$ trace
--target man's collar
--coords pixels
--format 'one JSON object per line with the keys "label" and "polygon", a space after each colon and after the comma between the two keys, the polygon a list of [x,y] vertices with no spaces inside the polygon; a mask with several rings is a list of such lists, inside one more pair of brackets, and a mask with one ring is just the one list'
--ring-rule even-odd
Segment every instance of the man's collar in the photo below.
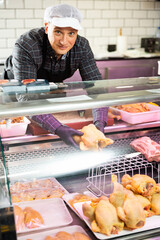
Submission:
{"label": "man's collar", "polygon": [[69,54],[69,52],[65,53],[67,54],[62,55],[61,59],[63,60],[67,59],[66,58]]}

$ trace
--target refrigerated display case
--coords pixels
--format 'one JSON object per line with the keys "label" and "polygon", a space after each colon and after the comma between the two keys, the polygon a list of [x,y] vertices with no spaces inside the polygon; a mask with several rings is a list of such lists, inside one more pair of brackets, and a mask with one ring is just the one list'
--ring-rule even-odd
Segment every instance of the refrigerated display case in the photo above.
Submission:
{"label": "refrigerated display case", "polygon": [[[54,134],[50,133],[46,133],[42,135],[31,135],[27,130],[26,134],[21,136],[17,134],[18,128],[11,136],[3,137],[2,132],[4,129],[0,128],[1,138],[1,196],[0,209],[3,213],[4,218],[1,221],[1,230],[2,240],[7,239],[3,235],[5,227],[5,234],[12,233],[12,239],[26,239],[20,234],[16,234],[15,229],[15,225],[10,224],[8,219],[10,216],[14,224],[13,207],[16,201],[12,186],[16,183],[22,182],[26,183],[31,182],[35,183],[36,179],[47,179],[54,178],[58,183],[58,189],[63,189],[65,193],[81,193],[88,191],[98,197],[102,195],[107,195],[112,191],[111,180],[111,174],[117,174],[119,182],[124,172],[133,175],[137,173],[148,175],[155,179],[158,184],[160,181],[160,168],[158,162],[148,162],[143,155],[135,152],[130,146],[130,142],[140,136],[148,136],[156,142],[160,141],[159,133],[160,119],[154,119],[155,114],[148,122],[143,121],[137,124],[131,124],[121,121],[117,121],[111,126],[105,126],[105,135],[114,140],[114,144],[108,146],[100,152],[85,151],[81,151],[65,144]],[[11,125],[8,119],[21,116],[29,118],[34,115],[51,113],[64,115],[70,112],[87,111],[94,108],[116,106],[128,103],[150,102],[159,103],[160,81],[160,77],[150,77],[146,78],[139,78],[108,80],[77,82],[58,84],[46,87],[36,88],[29,92],[21,91],[21,85],[18,89],[18,92],[13,93],[12,84],[12,80],[9,84],[1,85],[0,100],[0,119],[6,122],[6,128],[10,129]],[[91,239],[147,239],[147,237],[160,236],[159,220],[146,229],[109,237],[96,235],[89,229],[83,220],[79,218],[73,210],[66,205],[73,219],[72,223],[68,223],[69,226],[76,225],[80,225],[87,233]],[[19,188],[19,193],[21,197],[24,190]],[[27,199],[23,198],[18,200],[23,202]],[[2,222],[5,218],[5,224]],[[6,221],[8,225],[6,228]]]}

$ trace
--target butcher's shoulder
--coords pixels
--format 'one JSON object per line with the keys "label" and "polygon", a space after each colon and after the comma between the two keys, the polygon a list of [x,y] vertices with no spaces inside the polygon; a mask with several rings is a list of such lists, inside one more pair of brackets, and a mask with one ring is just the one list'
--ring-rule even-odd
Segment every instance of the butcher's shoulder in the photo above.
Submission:
{"label": "butcher's shoulder", "polygon": [[75,42],[75,47],[80,49],[84,51],[89,50],[90,50],[89,42],[86,38],[79,35],[77,35],[76,44]]}
{"label": "butcher's shoulder", "polygon": [[44,28],[35,28],[37,29],[33,29],[23,34],[17,39],[16,44],[17,45],[20,47],[25,49],[26,50],[32,51],[33,50],[37,51],[39,49],[40,51],[43,45],[43,39],[45,32]]}

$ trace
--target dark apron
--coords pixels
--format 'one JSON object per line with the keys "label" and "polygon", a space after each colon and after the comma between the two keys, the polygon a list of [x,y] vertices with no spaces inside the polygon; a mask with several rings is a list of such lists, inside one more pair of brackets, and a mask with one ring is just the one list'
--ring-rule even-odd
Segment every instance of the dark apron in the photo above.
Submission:
{"label": "dark apron", "polygon": [[12,55],[10,55],[6,60],[5,64],[4,65],[4,69],[2,75],[2,79],[14,79],[14,76],[11,70],[13,68],[12,61]]}
{"label": "dark apron", "polygon": [[[70,77],[71,76],[70,63],[70,56],[68,57],[65,71],[59,71],[58,73],[54,73],[52,70],[52,69],[49,71],[48,72],[45,68],[44,70],[45,59],[46,61],[47,47],[47,41],[48,37],[47,34],[44,34],[43,42],[42,55],[43,58],[41,67],[40,68],[37,73],[37,79],[45,79],[49,81],[50,82],[61,82],[65,79]],[[52,68],[52,63],[51,64],[51,68]],[[52,61],[52,59],[50,60]]]}

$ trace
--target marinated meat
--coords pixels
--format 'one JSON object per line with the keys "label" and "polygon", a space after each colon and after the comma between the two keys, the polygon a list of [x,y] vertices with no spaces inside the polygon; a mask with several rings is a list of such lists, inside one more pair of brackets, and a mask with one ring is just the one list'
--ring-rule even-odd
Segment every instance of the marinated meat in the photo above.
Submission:
{"label": "marinated meat", "polygon": [[77,194],[72,198],[74,199],[71,199],[67,202],[74,208],[75,212],[76,210],[74,206],[75,203],[80,202],[90,201],[95,199],[95,196],[94,198],[90,196],[83,194]]}
{"label": "marinated meat", "polygon": [[[16,123],[23,123],[24,122],[24,118],[22,117],[18,117],[14,118],[15,117],[9,119],[9,120],[11,124]],[[0,124],[7,124],[7,121],[6,120],[2,120],[1,119]]]}
{"label": "marinated meat", "polygon": [[36,228],[42,226],[44,223],[44,221],[40,213],[30,207],[26,207],[24,210],[24,220],[26,227],[31,228]]}
{"label": "marinated meat", "polygon": [[154,179],[146,175],[140,174],[136,174],[132,177],[126,173],[122,178],[122,185],[129,190],[130,190],[137,194],[141,194],[141,195],[149,198],[150,200],[151,195],[156,191],[157,187],[156,188],[156,183]]}
{"label": "marinated meat", "polygon": [[144,136],[146,137],[143,137],[133,140],[130,144],[133,149],[137,151],[142,153],[146,158],[149,162],[154,161],[155,161],[159,162],[160,160],[160,144],[159,144],[156,142],[152,140],[148,137]]}
{"label": "marinated meat", "polygon": [[76,143],[77,142],[79,145],[81,150],[85,151],[88,150],[94,150],[96,151],[101,149],[107,146],[108,145],[113,144],[113,140],[109,138],[106,138],[104,134],[96,128],[94,124],[89,124],[89,125],[82,128],[81,130],[84,134],[81,136],[75,136],[73,137]]}
{"label": "marinated meat", "polygon": [[115,107],[117,108],[124,111],[131,113],[135,113],[144,112],[150,111],[150,109],[147,105],[146,103],[137,103],[135,104],[129,104],[117,106]]}
{"label": "marinated meat", "polygon": [[1,79],[0,80],[0,85],[4,84],[9,82],[9,80]]}
{"label": "marinated meat", "polygon": [[22,83],[25,85],[30,83],[35,82],[35,79],[25,79],[21,81],[23,82]]}
{"label": "marinated meat", "polygon": [[25,226],[24,219],[24,215],[23,211],[19,206],[15,205],[14,208],[14,215],[15,221],[16,229],[18,232],[23,230]]}

